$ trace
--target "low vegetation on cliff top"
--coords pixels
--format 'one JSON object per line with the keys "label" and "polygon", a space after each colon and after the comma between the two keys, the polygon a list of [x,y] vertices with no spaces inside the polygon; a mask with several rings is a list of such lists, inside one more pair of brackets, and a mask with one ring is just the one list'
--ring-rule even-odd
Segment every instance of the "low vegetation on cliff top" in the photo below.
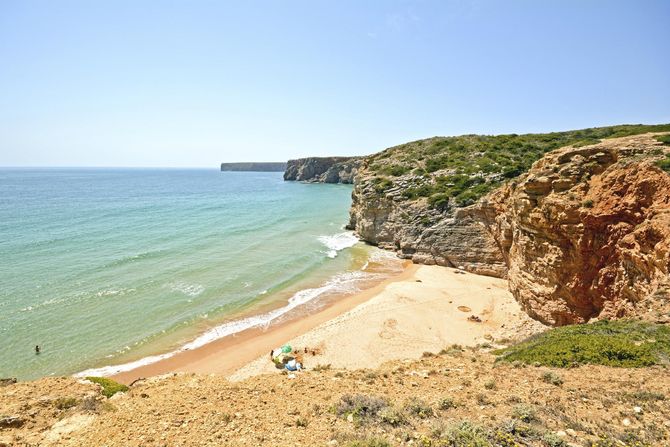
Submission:
{"label": "low vegetation on cliff top", "polygon": [[381,193],[394,186],[394,178],[409,174],[431,181],[418,181],[404,188],[403,195],[406,199],[413,200],[424,196],[433,208],[444,208],[450,205],[467,206],[507,180],[518,176],[528,170],[534,162],[550,151],[567,145],[582,146],[598,143],[601,139],[627,136],[651,132],[670,132],[670,124],[658,125],[625,125],[541,134],[512,134],[492,136],[484,135],[467,135],[455,137],[437,137],[408,143],[385,150],[367,159],[367,170],[376,176],[373,180],[376,190]]}
{"label": "low vegetation on cliff top", "polygon": [[566,326],[550,330],[532,337],[522,343],[497,351],[502,361],[558,367],[569,367],[584,364],[591,364],[618,367],[642,367],[660,364],[670,364],[670,327],[641,321],[622,320],[620,321],[602,321],[590,324]]}
{"label": "low vegetation on cliff top", "polygon": [[119,383],[107,378],[101,377],[94,377],[86,377],[86,379],[101,386],[102,388],[102,394],[108,398],[119,392],[126,392],[129,388],[125,385]]}

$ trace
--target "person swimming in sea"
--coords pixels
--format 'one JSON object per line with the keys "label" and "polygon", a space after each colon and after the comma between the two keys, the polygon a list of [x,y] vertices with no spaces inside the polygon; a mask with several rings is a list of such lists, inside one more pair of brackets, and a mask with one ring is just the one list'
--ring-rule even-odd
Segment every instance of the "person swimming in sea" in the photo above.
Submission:
{"label": "person swimming in sea", "polygon": [[40,354],[41,350],[39,345],[36,345],[35,348],[35,354]]}

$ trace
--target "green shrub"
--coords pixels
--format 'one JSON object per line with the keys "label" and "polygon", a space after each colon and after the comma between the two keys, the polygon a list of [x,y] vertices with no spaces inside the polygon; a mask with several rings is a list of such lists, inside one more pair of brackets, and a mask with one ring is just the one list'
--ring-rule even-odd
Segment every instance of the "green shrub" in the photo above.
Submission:
{"label": "green shrub", "polygon": [[[576,147],[597,143],[601,140],[650,132],[670,132],[670,123],[661,125],[624,125],[541,134],[476,135],[465,135],[454,137],[437,137],[408,143],[387,149],[371,157],[371,162],[368,169],[379,177],[404,175],[410,171],[410,165],[414,174],[421,175],[443,171],[452,173],[447,181],[428,186],[415,188],[416,190],[406,192],[405,197],[411,200],[440,193],[456,199],[455,203],[459,206],[465,206],[473,203],[490,191],[501,185],[504,181],[518,176],[527,171],[533,163],[546,153],[557,148],[571,145]],[[670,172],[670,159],[661,166]],[[378,191],[382,192],[392,185],[387,183],[385,189],[380,182]],[[664,135],[656,138],[665,143],[670,137]],[[376,162],[385,159],[384,163]]]}
{"label": "green shrub", "polygon": [[405,406],[405,411],[411,415],[424,419],[433,416],[434,412],[431,406],[420,398],[415,397],[409,400],[408,400]]}
{"label": "green shrub", "polygon": [[581,140],[573,144],[572,146],[576,148],[596,144],[601,142],[601,140],[594,138],[590,139],[587,139]]}
{"label": "green shrub", "polygon": [[656,140],[663,143],[665,145],[670,145],[670,134],[666,134],[664,135],[656,136]]}
{"label": "green shrub", "polygon": [[377,177],[373,180],[374,184],[374,188],[376,192],[381,193],[382,193],[389,189],[393,186],[393,181],[387,178],[383,177]]}
{"label": "green shrub", "polygon": [[98,384],[102,386],[102,394],[108,398],[119,392],[126,392],[129,388],[125,385],[119,383],[107,378],[101,377],[86,377],[86,379],[94,383]]}
{"label": "green shrub", "polygon": [[574,325],[555,328],[534,336],[518,344],[493,352],[500,356],[498,360],[510,362],[518,361],[528,364],[536,364],[554,367],[568,367],[581,364],[597,364],[616,367],[643,367],[666,362],[670,355],[670,327],[646,322],[627,320],[613,321],[602,321],[592,324]]}
{"label": "green shrub", "polygon": [[554,433],[546,433],[543,437],[543,441],[547,446],[548,447],[564,447],[568,444],[561,437]]}
{"label": "green shrub", "polygon": [[382,422],[390,425],[396,427],[407,423],[407,419],[405,415],[402,411],[392,407],[387,407],[379,411],[379,417]]}
{"label": "green shrub", "polygon": [[299,427],[304,428],[308,426],[308,420],[302,417],[298,417],[295,423],[296,427]]}
{"label": "green shrub", "polygon": [[350,414],[356,417],[362,418],[375,416],[384,408],[388,407],[388,402],[383,398],[375,396],[368,396],[360,394],[355,395],[345,394],[341,398],[337,408],[337,414],[341,416]]}
{"label": "green shrub", "polygon": [[582,206],[585,208],[593,208],[594,203],[593,200],[589,199],[586,200],[582,202]]}
{"label": "green shrub", "polygon": [[438,193],[430,196],[428,203],[431,208],[440,209],[444,209],[448,208],[449,204],[450,196],[445,193]]}
{"label": "green shrub", "polygon": [[488,440],[488,434],[485,429],[468,421],[464,421],[455,425],[448,429],[444,437],[447,441],[449,446],[460,447],[487,447],[491,446]]}
{"label": "green shrub", "polygon": [[669,173],[670,173],[670,154],[668,154],[665,159],[660,160],[655,164],[659,167],[665,171]]}
{"label": "green shrub", "polygon": [[531,405],[525,404],[521,404],[514,406],[512,416],[515,419],[528,423],[536,420],[536,414],[535,410]]}
{"label": "green shrub", "polygon": [[441,399],[438,404],[438,408],[441,410],[446,410],[457,407],[456,406],[456,404],[453,398],[449,396],[446,396]]}
{"label": "green shrub", "polygon": [[558,386],[562,385],[563,384],[563,380],[559,375],[552,371],[547,371],[542,374],[542,380],[546,383],[552,384]]}

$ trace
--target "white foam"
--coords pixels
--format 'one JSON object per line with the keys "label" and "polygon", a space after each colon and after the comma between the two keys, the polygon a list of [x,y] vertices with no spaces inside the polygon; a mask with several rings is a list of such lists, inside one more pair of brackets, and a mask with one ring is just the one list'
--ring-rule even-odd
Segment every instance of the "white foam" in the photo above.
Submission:
{"label": "white foam", "polygon": [[351,231],[345,232],[333,235],[327,235],[319,236],[318,240],[328,248],[327,255],[330,259],[336,257],[338,252],[346,248],[352,247],[354,245],[359,241],[358,237]]}
{"label": "white foam", "polygon": [[370,275],[360,271],[355,271],[337,275],[320,287],[301,290],[295,293],[288,301],[287,305],[266,313],[228,322],[211,329],[175,351],[159,355],[150,356],[131,362],[123,364],[90,369],[77,373],[73,377],[100,376],[108,376],[131,370],[167,359],[181,352],[199,348],[211,342],[242,331],[248,329],[256,327],[268,327],[270,323],[293,309],[329,292],[344,292],[353,293],[359,290],[357,284],[361,279]]}
{"label": "white foam", "polygon": [[175,283],[168,284],[168,286],[172,291],[179,292],[187,296],[192,297],[196,297],[202,293],[206,288],[199,284],[190,284],[183,282],[177,282]]}

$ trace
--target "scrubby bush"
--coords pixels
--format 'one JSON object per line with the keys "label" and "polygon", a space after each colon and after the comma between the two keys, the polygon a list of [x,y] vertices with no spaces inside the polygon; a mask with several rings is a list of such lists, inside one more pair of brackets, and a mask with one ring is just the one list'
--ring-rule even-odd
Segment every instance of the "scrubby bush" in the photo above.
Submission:
{"label": "scrubby bush", "polygon": [[384,408],[388,406],[388,402],[383,398],[375,396],[368,396],[360,394],[355,395],[345,394],[341,398],[337,406],[337,414],[341,416],[350,414],[356,417],[362,418],[375,416]]}
{"label": "scrubby bush", "polygon": [[462,447],[488,447],[491,445],[488,440],[488,434],[485,429],[468,421],[464,421],[449,428],[444,436],[449,446]]}
{"label": "scrubby bush", "polygon": [[656,140],[663,143],[665,145],[670,145],[670,134],[663,134],[665,135],[656,136]]}
{"label": "scrubby bush", "polygon": [[559,375],[554,372],[550,371],[547,371],[543,373],[541,377],[544,382],[558,386],[562,384],[563,384],[563,380]]}
{"label": "scrubby bush", "polygon": [[536,420],[536,414],[535,409],[531,405],[525,404],[519,404],[514,406],[513,410],[512,417],[526,423]]}
{"label": "scrubby bush", "polygon": [[119,383],[107,378],[101,377],[86,377],[86,379],[94,383],[98,384],[102,386],[102,394],[108,398],[119,392],[126,392],[129,388],[125,385]]}
{"label": "scrubby bush", "polygon": [[429,206],[432,208],[443,210],[448,208],[450,200],[450,195],[446,193],[437,193],[430,196],[428,200]]}
{"label": "scrubby bush", "polygon": [[405,410],[409,414],[423,419],[434,416],[434,412],[431,406],[423,400],[417,397],[413,397],[407,401],[405,406]]}
{"label": "scrubby bush", "polygon": [[[670,124],[658,125],[625,125],[541,134],[513,134],[492,136],[484,135],[466,135],[455,137],[438,137],[408,143],[388,149],[370,158],[369,170],[382,179],[375,186],[379,193],[391,187],[392,183],[385,176],[395,177],[406,174],[413,168],[413,174],[432,176],[436,182],[421,186],[407,187],[404,196],[410,200],[442,194],[455,199],[454,203],[459,206],[467,206],[498,186],[504,181],[518,176],[527,171],[533,163],[549,151],[565,146],[582,146],[597,143],[601,140],[650,132],[670,131]],[[670,159],[661,163],[663,169],[670,171]],[[656,138],[667,144],[670,136],[664,135]],[[440,196],[440,205],[445,205],[444,196]]]}
{"label": "scrubby bush", "polygon": [[438,404],[438,408],[441,410],[446,410],[457,407],[456,406],[456,404],[453,398],[449,396],[446,396],[441,399]]}
{"label": "scrubby bush", "polygon": [[393,186],[393,181],[387,178],[383,177],[376,177],[373,181],[375,191],[379,193],[382,193],[389,189]]}
{"label": "scrubby bush", "polygon": [[298,417],[295,423],[296,427],[305,428],[307,427],[309,423],[307,419],[302,417]]}
{"label": "scrubby bush", "polygon": [[382,422],[390,425],[394,427],[406,424],[407,420],[406,416],[404,412],[396,408],[392,407],[387,407],[382,409],[379,413],[379,417]]}
{"label": "scrubby bush", "polygon": [[565,441],[555,433],[548,433],[543,436],[543,441],[547,447],[564,447],[567,445]]}
{"label": "scrubby bush", "polygon": [[670,327],[641,321],[623,320],[612,322],[606,320],[591,324],[565,326],[555,328],[534,336],[514,346],[495,351],[501,361],[513,362],[518,361],[528,364],[535,364],[554,367],[568,367],[581,364],[597,364],[618,367],[643,367],[666,362],[670,355]]}

